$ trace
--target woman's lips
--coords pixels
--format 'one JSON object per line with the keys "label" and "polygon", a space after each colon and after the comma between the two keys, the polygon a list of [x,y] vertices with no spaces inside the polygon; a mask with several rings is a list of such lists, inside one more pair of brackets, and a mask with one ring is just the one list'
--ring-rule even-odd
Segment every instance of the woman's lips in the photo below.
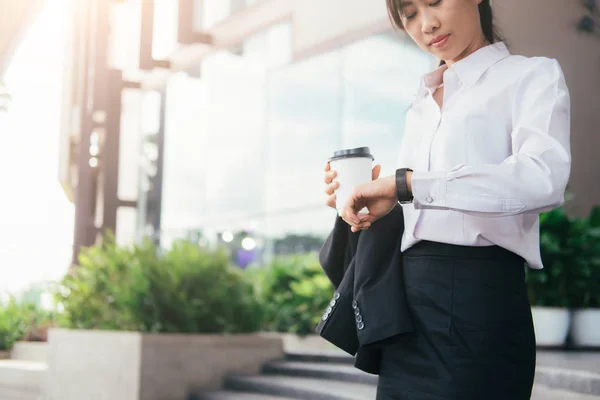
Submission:
{"label": "woman's lips", "polygon": [[450,35],[446,35],[434,38],[431,42],[430,45],[434,47],[439,48],[445,45],[447,42]]}

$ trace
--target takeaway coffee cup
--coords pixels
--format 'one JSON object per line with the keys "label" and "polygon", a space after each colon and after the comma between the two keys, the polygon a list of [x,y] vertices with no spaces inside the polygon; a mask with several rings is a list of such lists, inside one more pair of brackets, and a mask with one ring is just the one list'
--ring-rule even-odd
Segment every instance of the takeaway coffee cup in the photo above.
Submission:
{"label": "takeaway coffee cup", "polygon": [[[360,148],[344,149],[335,151],[333,155],[329,160],[331,170],[335,170],[337,173],[335,180],[339,182],[339,187],[335,190],[336,198],[336,207],[339,216],[351,194],[353,187],[372,181],[372,165],[374,158],[371,154],[369,147],[358,147]],[[368,213],[368,209],[364,208],[358,214],[364,214]]]}

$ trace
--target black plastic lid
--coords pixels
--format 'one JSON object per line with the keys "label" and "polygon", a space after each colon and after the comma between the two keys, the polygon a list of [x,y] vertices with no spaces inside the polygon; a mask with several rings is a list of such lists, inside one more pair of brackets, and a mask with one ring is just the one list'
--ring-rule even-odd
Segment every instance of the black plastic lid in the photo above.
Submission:
{"label": "black plastic lid", "polygon": [[346,149],[339,150],[334,152],[333,156],[328,160],[330,161],[337,160],[347,158],[361,157],[370,158],[374,161],[374,157],[370,153],[369,147],[358,147],[360,148]]}

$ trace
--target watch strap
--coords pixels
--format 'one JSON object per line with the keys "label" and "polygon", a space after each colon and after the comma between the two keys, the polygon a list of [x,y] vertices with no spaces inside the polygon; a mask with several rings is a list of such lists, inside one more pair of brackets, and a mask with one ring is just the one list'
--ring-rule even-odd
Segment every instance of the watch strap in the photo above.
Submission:
{"label": "watch strap", "polygon": [[408,187],[406,176],[407,171],[412,171],[412,169],[406,168],[401,168],[396,170],[396,192],[397,198],[400,203],[410,203],[413,199],[413,195],[409,192]]}

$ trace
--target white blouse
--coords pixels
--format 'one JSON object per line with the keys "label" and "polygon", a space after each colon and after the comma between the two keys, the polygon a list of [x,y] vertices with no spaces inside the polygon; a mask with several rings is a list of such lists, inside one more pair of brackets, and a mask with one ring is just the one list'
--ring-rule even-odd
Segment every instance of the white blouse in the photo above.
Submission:
{"label": "white blouse", "polygon": [[[510,54],[503,42],[482,48],[450,67],[443,66],[424,76],[419,93],[408,113],[400,151],[399,166],[413,169],[412,182],[414,198],[412,203],[402,205],[405,219],[405,230],[402,243],[403,251],[422,239],[459,245],[480,246],[498,245],[523,257],[531,268],[542,269],[539,245],[539,213],[553,209],[564,202],[564,194],[570,173],[570,97],[560,65],[556,60],[542,57],[531,58]],[[431,95],[443,83],[444,89],[442,110]]]}

